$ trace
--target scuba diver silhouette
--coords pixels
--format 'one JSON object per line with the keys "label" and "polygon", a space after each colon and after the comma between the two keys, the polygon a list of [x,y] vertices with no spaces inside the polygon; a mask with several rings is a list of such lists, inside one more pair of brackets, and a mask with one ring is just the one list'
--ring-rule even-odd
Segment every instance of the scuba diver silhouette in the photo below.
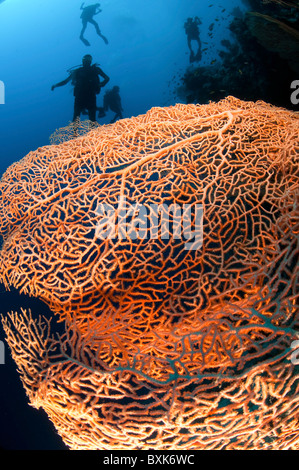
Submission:
{"label": "scuba diver silhouette", "polygon": [[109,109],[115,113],[115,115],[111,121],[109,122],[113,124],[116,120],[121,119],[123,118],[122,113],[123,109],[121,103],[121,99],[119,93],[119,86],[115,86],[111,89],[106,91],[103,101],[103,107],[97,108],[99,112],[98,116],[99,118],[104,117]]}
{"label": "scuba diver silhouette", "polygon": [[[87,108],[89,119],[91,121],[96,122],[96,112],[97,108],[96,103],[96,95],[100,93],[101,88],[108,84],[109,78],[96,63],[91,66],[92,59],[92,55],[86,54],[82,60],[82,67],[75,67],[69,70],[70,74],[66,79],[56,84],[51,87],[52,92],[56,88],[64,85],[71,81],[74,86],[74,95],[75,97],[74,106],[73,123],[80,117],[80,113],[84,114],[84,112]],[[105,80],[100,83],[99,75]]]}
{"label": "scuba diver silhouette", "polygon": [[80,18],[82,19],[82,29],[80,34],[80,38],[83,43],[87,46],[91,46],[90,45],[89,41],[84,38],[84,33],[86,29],[88,23],[91,23],[95,28],[98,35],[104,40],[105,44],[108,44],[108,41],[106,37],[102,35],[98,25],[96,21],[92,18],[103,10],[100,9],[100,3],[98,3],[84,7],[84,3],[82,3],[80,8],[82,11]]}
{"label": "scuba diver silhouette", "polygon": [[[186,23],[185,21],[184,27],[187,37],[188,46],[190,51],[190,59],[189,57],[190,62],[199,61],[200,61],[202,56],[201,47],[201,43],[199,35],[199,30],[198,26],[202,23],[200,19],[196,16],[194,19],[190,18],[187,18]],[[196,41],[198,44],[198,50],[196,54],[194,52],[192,48],[192,41]]]}

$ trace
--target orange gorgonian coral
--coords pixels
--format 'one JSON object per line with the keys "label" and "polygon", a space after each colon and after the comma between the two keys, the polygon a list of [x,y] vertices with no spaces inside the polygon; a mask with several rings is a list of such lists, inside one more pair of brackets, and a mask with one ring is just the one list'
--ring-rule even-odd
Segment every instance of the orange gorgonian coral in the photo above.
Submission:
{"label": "orange gorgonian coral", "polygon": [[[205,105],[178,105],[167,108],[153,108],[144,115],[100,127],[74,140],[37,149],[7,169],[1,181],[1,231],[3,239],[0,261],[0,280],[46,302],[53,312],[53,318],[44,318],[25,310],[7,315],[3,319],[8,341],[32,407],[44,409],[67,445],[76,449],[299,449],[299,368],[291,359],[293,341],[297,339],[299,322],[297,298],[298,274],[298,149],[299,114],[261,102],[243,102],[231,96],[222,101]],[[115,237],[99,236],[98,227],[107,230],[112,226],[113,211],[107,212],[106,222],[99,210],[100,203],[114,209],[120,221],[121,210],[138,203],[150,215],[150,206],[162,204],[203,208],[203,243],[194,249],[186,249],[187,236],[167,235],[165,220],[158,219],[158,235],[141,237],[144,221],[137,209],[126,221],[124,234],[116,224]],[[195,229],[195,218],[192,212],[190,233]]]}

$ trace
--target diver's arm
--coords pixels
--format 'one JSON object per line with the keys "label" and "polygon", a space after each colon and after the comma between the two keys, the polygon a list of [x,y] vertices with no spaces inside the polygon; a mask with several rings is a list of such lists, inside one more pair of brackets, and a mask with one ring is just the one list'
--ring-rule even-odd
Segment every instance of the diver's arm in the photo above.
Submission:
{"label": "diver's arm", "polygon": [[71,79],[72,78],[71,75],[64,80],[52,86],[51,89],[52,91],[57,87],[63,86],[68,83]]}
{"label": "diver's arm", "polygon": [[85,2],[84,1],[81,5],[80,9],[83,10],[84,6],[83,8]]}
{"label": "diver's arm", "polygon": [[99,68],[98,70],[98,74],[104,79],[101,83],[100,81],[100,86],[103,87],[109,82],[110,78]]}

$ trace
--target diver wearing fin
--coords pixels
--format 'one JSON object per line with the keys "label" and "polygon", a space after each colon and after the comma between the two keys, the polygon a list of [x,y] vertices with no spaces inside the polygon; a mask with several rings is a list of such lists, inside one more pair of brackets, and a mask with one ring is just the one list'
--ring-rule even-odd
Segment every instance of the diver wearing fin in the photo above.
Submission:
{"label": "diver wearing fin", "polygon": [[99,112],[98,117],[101,118],[106,116],[106,112],[110,109],[111,111],[115,113],[115,115],[109,123],[113,123],[117,121],[116,120],[124,118],[122,114],[123,110],[121,102],[121,98],[119,93],[120,89],[119,86],[114,86],[111,90],[107,90],[104,96],[103,103],[103,107],[101,107],[97,108]]}
{"label": "diver wearing fin", "polygon": [[[82,67],[71,69],[69,76],[64,80],[56,84],[51,87],[52,92],[56,88],[64,85],[71,81],[74,86],[74,95],[75,97],[73,121],[76,121],[84,111],[87,108],[89,119],[91,121],[96,122],[96,112],[97,108],[96,103],[96,96],[100,91],[108,82],[109,78],[96,63],[91,66],[92,59],[92,55],[86,54],[82,60]],[[100,82],[99,75],[105,80]]]}
{"label": "diver wearing fin", "polygon": [[84,7],[84,3],[82,3],[80,8],[82,11],[80,18],[82,19],[82,29],[80,34],[80,38],[83,43],[87,46],[91,46],[88,40],[84,38],[84,33],[86,29],[88,23],[91,23],[95,28],[98,35],[104,40],[105,44],[108,44],[108,41],[106,37],[102,35],[102,34],[97,23],[92,17],[96,15],[102,11],[100,8],[100,3],[98,3]]}
{"label": "diver wearing fin", "polygon": [[[199,35],[199,30],[198,26],[203,23],[200,20],[197,16],[193,19],[189,17],[186,21],[184,25],[184,27],[187,37],[187,41],[190,52],[190,62],[199,61],[200,61],[202,56],[201,47],[201,43]],[[198,49],[196,55],[194,52],[192,48],[192,41],[196,41],[198,45]]]}

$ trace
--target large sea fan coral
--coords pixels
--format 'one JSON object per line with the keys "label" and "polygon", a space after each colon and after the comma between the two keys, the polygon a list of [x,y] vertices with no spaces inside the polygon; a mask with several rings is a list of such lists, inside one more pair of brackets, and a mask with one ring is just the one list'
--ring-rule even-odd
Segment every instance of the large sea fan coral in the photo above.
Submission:
{"label": "large sea fan coral", "polygon": [[[298,306],[297,302],[298,268],[296,257],[298,253],[298,114],[260,102],[244,102],[229,96],[223,101],[200,106],[182,104],[167,108],[154,108],[144,115],[97,128],[82,137],[57,145],[40,148],[9,168],[2,178],[0,216],[3,241],[0,260],[0,280],[46,302],[53,312],[53,318],[41,318],[27,311],[9,314],[3,320],[7,338],[31,404],[45,409],[65,443],[74,449],[299,449],[299,373],[291,359],[292,345],[298,331]],[[192,209],[189,231],[179,232],[171,215],[169,226],[160,217],[154,237],[144,222],[144,213],[149,221],[152,208],[160,205]],[[202,242],[193,244],[196,225],[195,209],[202,208]],[[135,210],[124,223],[123,211],[135,206]],[[104,219],[100,207],[109,208]],[[107,234],[115,221],[113,237]]]}

